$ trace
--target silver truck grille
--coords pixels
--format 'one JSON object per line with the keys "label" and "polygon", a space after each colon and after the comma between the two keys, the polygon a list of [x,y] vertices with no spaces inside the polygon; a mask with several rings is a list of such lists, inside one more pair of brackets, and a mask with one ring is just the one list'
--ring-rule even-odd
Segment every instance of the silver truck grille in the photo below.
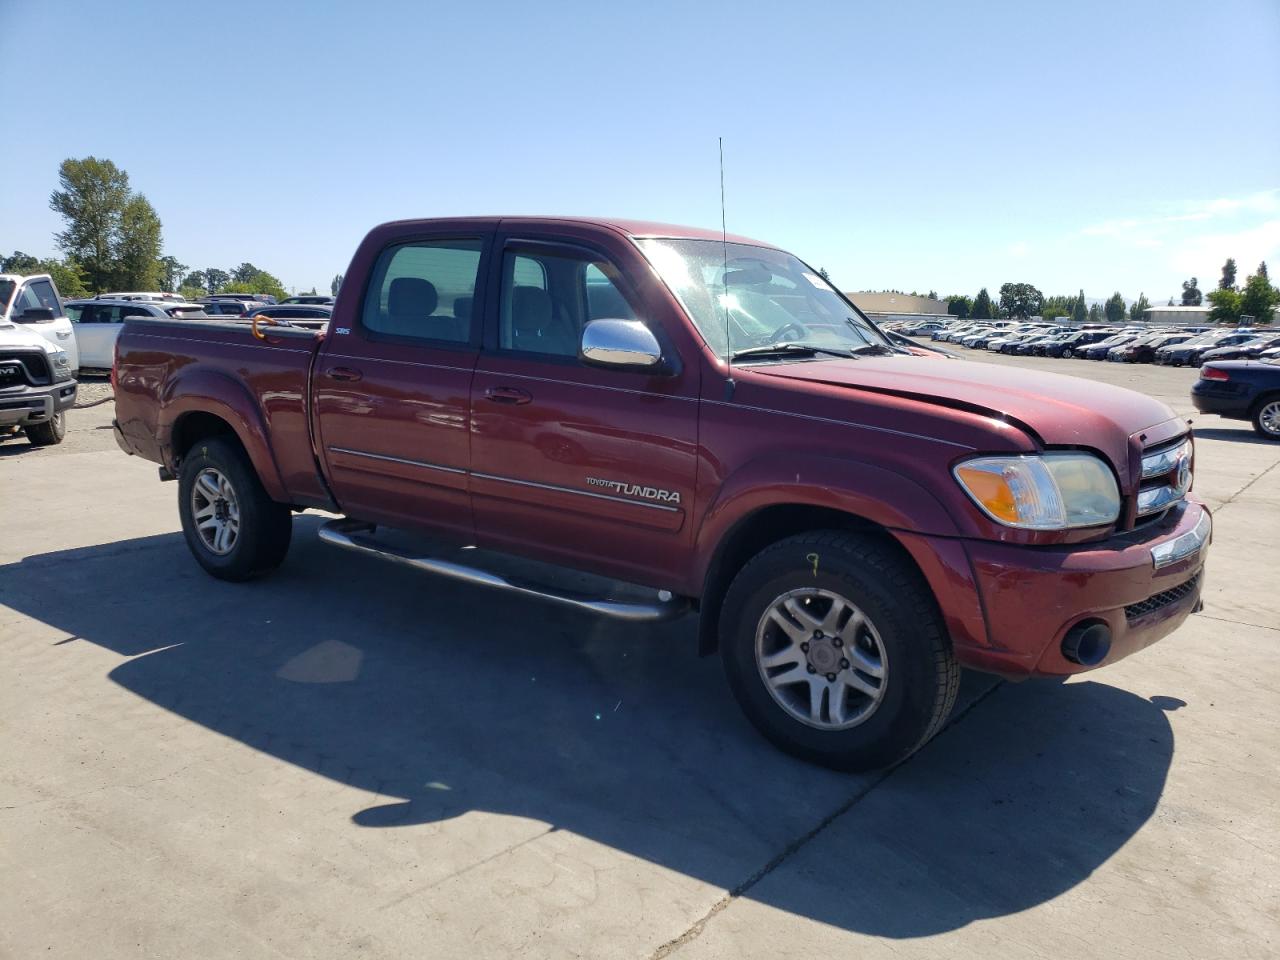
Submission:
{"label": "silver truck grille", "polygon": [[1143,453],[1140,485],[1136,512],[1138,517],[1145,517],[1162,512],[1183,499],[1192,485],[1193,450],[1190,438],[1184,437]]}

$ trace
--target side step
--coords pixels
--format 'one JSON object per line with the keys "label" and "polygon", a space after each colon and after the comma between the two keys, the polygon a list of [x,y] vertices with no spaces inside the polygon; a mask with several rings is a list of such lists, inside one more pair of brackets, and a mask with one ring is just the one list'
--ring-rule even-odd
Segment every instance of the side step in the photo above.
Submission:
{"label": "side step", "polygon": [[366,523],[349,519],[339,519],[326,522],[318,529],[319,537],[324,542],[360,553],[375,556],[420,570],[477,585],[497,588],[513,593],[544,600],[612,619],[636,623],[666,621],[680,616],[689,609],[688,600],[665,590],[656,591],[653,601],[634,601],[592,597],[519,580],[476,567],[441,558],[418,554],[400,547],[378,542],[373,535],[374,528]]}

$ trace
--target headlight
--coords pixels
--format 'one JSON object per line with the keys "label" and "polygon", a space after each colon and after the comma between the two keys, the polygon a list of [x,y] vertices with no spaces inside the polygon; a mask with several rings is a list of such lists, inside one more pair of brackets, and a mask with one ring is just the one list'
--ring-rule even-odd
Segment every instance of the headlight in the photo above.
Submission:
{"label": "headlight", "polygon": [[1112,471],[1094,455],[1073,453],[1051,453],[1037,456],[980,457],[958,464],[952,471],[963,489],[988,516],[1005,525],[1026,529],[1049,530],[1100,525],[1114,522],[1119,515],[1120,503],[1119,491]]}

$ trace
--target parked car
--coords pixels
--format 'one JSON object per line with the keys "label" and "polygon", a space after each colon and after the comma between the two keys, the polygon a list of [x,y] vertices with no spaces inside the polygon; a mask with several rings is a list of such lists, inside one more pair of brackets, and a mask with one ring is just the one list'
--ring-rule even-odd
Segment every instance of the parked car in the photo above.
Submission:
{"label": "parked car", "polygon": [[[323,540],[352,551],[597,614],[638,621],[670,618],[697,606],[701,650],[720,650],[731,688],[751,721],[778,746],[807,759],[847,769],[883,766],[910,754],[941,728],[955,699],[961,665],[1015,676],[1072,674],[1122,658],[1169,634],[1197,607],[1211,516],[1190,492],[1193,442],[1186,424],[1163,402],[1121,388],[1016,368],[907,355],[890,346],[847,298],[788,252],[716,231],[595,220],[473,218],[401,221],[374,228],[355,253],[327,333],[268,326],[257,340],[244,324],[127,323],[118,344],[115,435],[124,451],[161,463],[162,476],[176,478],[182,530],[195,560],[213,577],[241,581],[278,567],[289,549],[292,510],[314,507],[346,515],[321,526]],[[441,554],[377,535],[386,526],[637,584],[628,599],[564,589],[546,565],[511,583],[474,551]]]}
{"label": "parked car", "polygon": [[110,292],[97,295],[94,299],[123,300],[142,300],[176,302],[183,302],[187,299],[180,294],[172,292],[156,291],[149,292]]}
{"label": "parked car", "polygon": [[1280,358],[1262,361],[1236,360],[1206,362],[1200,369],[1199,378],[1192,388],[1191,397],[1197,410],[1231,419],[1250,420],[1258,434],[1270,440],[1280,441]]}
{"label": "parked car", "polygon": [[72,323],[83,369],[108,370],[112,367],[115,343],[125,320],[130,317],[170,318],[184,320],[206,319],[208,315],[199,303],[143,300],[112,300],[96,298],[67,301],[66,311]]}
{"label": "parked car", "polygon": [[243,317],[258,304],[254,302],[233,298],[212,298],[203,298],[198,301],[208,315],[212,317]]}
{"label": "parked car", "polygon": [[1189,334],[1180,334],[1165,332],[1158,332],[1132,340],[1109,351],[1107,359],[1119,362],[1152,362],[1157,349],[1165,346],[1172,347],[1188,341],[1193,337]]}
{"label": "parked car", "polygon": [[[34,447],[61,443],[66,433],[66,411],[74,405],[77,391],[70,354],[63,346],[54,344],[25,324],[18,324],[0,316],[0,434],[20,428]],[[15,497],[16,493],[11,488],[4,496]]]}
{"label": "parked car", "polygon": [[0,273],[0,324],[13,323],[23,325],[53,345],[65,351],[69,360],[72,376],[77,376],[79,368],[79,356],[72,325],[63,308],[62,302],[53,279],[46,273],[27,276]]}
{"label": "parked car", "polygon": [[1258,332],[1251,330],[1238,329],[1230,331],[1219,331],[1202,334],[1180,344],[1160,348],[1155,351],[1155,362],[1177,366],[1185,365],[1199,366],[1204,353],[1211,349],[1244,343],[1256,337]]}
{"label": "parked car", "polygon": [[1061,358],[1073,358],[1082,349],[1109,338],[1114,335],[1114,330],[1094,329],[1092,330],[1083,330],[1070,335],[1054,344],[1052,349],[1046,347],[1046,355]]}
{"label": "parked car", "polygon": [[1280,347],[1280,335],[1272,334],[1265,334],[1238,344],[1218,347],[1207,350],[1202,354],[1202,362],[1239,359],[1259,359],[1268,349]]}
{"label": "parked car", "polygon": [[1014,346],[1012,353],[1021,356],[1032,355],[1036,352],[1036,348],[1056,339],[1060,335],[1056,334],[1043,334],[1023,341]]}
{"label": "parked car", "polygon": [[1138,338],[1132,334],[1118,334],[1081,349],[1074,349],[1075,356],[1097,361],[1105,360],[1110,350],[1133,341]]}
{"label": "parked car", "polygon": [[312,294],[292,296],[281,300],[280,303],[285,305],[292,304],[326,305],[331,306],[335,303],[335,297],[326,295],[317,295]]}
{"label": "parked car", "polygon": [[263,317],[277,320],[300,321],[328,321],[332,313],[332,307],[319,305],[282,304],[256,307],[250,309],[246,316],[250,318],[257,317]]}

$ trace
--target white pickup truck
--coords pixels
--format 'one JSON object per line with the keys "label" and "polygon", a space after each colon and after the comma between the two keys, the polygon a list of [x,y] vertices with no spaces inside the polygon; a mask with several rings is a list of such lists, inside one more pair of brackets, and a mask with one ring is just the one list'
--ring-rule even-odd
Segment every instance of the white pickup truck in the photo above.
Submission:
{"label": "white pickup truck", "polygon": [[61,346],[54,345],[28,328],[0,318],[0,437],[22,428],[32,446],[43,446],[60,443],[66,432],[65,411],[75,404],[77,389],[69,353]]}
{"label": "white pickup truck", "polygon": [[66,313],[54,281],[48,274],[22,275],[0,274],[0,325],[17,324],[29,329],[50,343],[66,352],[72,375],[77,375],[79,368],[79,353],[72,324]]}

